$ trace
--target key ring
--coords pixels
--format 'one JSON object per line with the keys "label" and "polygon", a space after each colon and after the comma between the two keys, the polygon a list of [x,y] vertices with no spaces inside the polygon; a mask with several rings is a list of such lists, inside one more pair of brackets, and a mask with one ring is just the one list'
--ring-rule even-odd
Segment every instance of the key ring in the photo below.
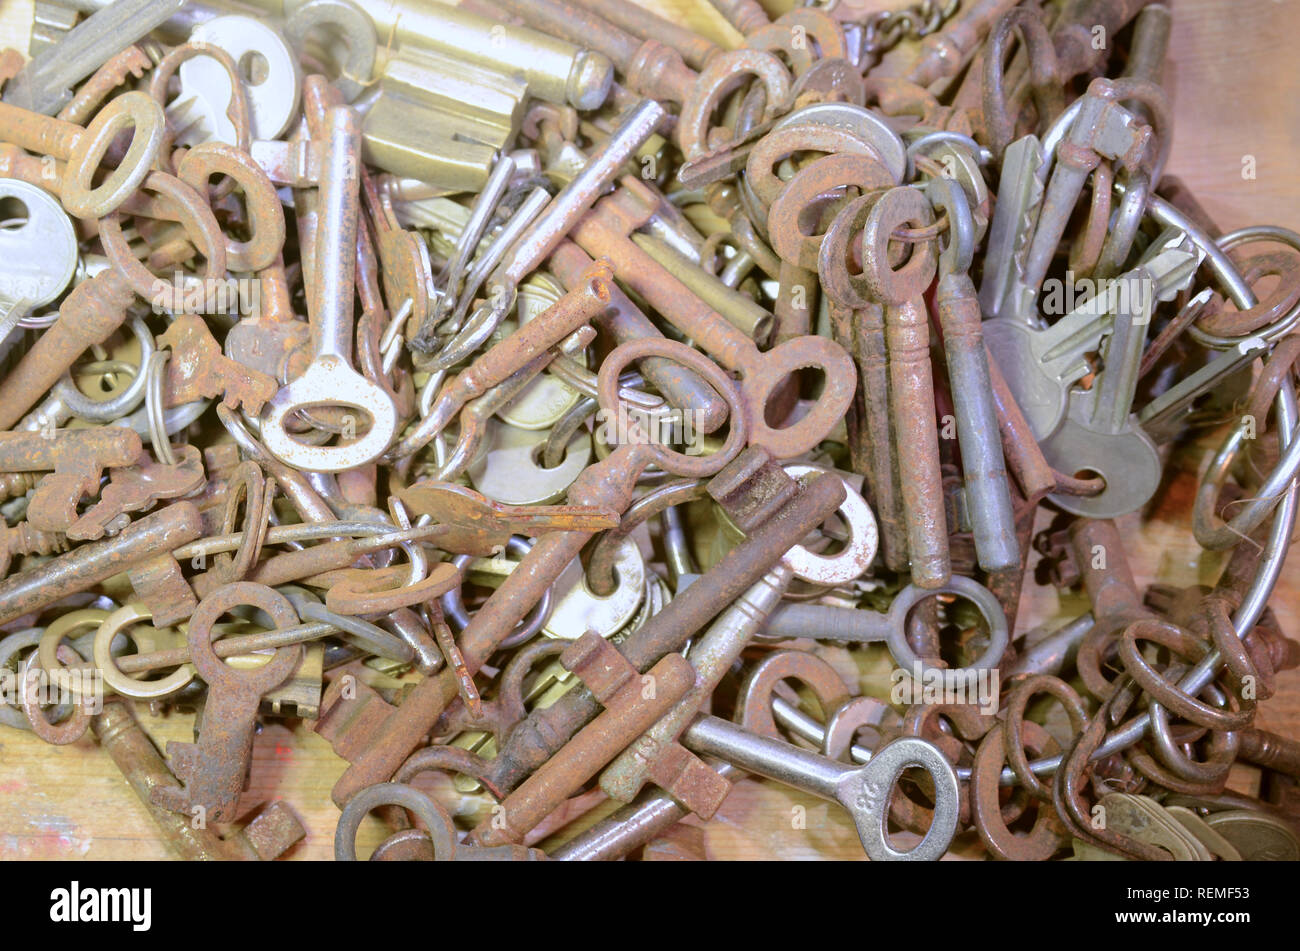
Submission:
{"label": "key ring", "polygon": [[86,396],[73,381],[71,369],[54,384],[53,391],[77,418],[98,422],[110,422],[132,413],[145,398],[150,359],[156,348],[153,334],[139,317],[130,319],[129,326],[140,347],[140,362],[129,385],[118,394],[106,400],[99,400]]}
{"label": "key ring", "polygon": [[1288,492],[1300,469],[1300,425],[1293,430],[1285,452],[1276,467],[1249,501],[1227,523],[1219,517],[1215,509],[1225,481],[1248,433],[1255,427],[1255,420],[1243,416],[1233,427],[1225,441],[1216,453],[1198,488],[1193,507],[1193,533],[1200,547],[1213,551],[1230,549],[1251,535],[1276,508],[1284,493]]}
{"label": "key ring", "polygon": [[[108,615],[100,624],[93,642],[93,657],[105,683],[121,696],[142,700],[158,700],[177,692],[187,686],[196,677],[196,670],[191,663],[183,664],[170,674],[157,680],[148,681],[129,676],[118,668],[110,650],[114,638],[120,633],[130,636],[129,629],[139,623],[153,618],[152,612],[139,604],[128,604]],[[177,629],[188,636],[188,624],[180,624]]]}
{"label": "key ring", "polygon": [[[1283,227],[1263,225],[1243,228],[1220,236],[1215,243],[1217,248],[1225,252],[1253,242],[1275,241],[1300,252],[1300,233]],[[1275,321],[1254,331],[1252,336],[1259,336],[1270,343],[1275,343],[1295,328],[1300,321],[1300,301]],[[1217,335],[1206,331],[1193,323],[1187,329],[1188,334],[1199,344],[1210,349],[1221,350],[1230,349],[1239,342],[1239,337]]]}

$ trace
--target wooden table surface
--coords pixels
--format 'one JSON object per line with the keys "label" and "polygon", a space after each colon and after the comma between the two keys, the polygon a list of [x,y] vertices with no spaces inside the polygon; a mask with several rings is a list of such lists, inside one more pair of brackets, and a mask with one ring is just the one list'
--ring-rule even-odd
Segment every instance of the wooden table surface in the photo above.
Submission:
{"label": "wooden table surface", "polygon": [[[1178,0],[1165,85],[1175,105],[1176,131],[1169,171],[1183,179],[1225,230],[1253,224],[1300,225],[1300,180],[1295,164],[1300,148],[1300,59],[1292,44],[1300,32],[1300,4],[1267,0]],[[0,858],[63,859],[170,859],[146,810],[129,790],[113,764],[88,737],[68,747],[50,747],[26,732],[0,728]],[[655,857],[669,857],[679,850],[721,858],[864,858],[846,815],[839,808],[764,781],[740,782],[716,819],[703,828],[680,827],[653,850]],[[302,721],[269,724],[255,740],[251,786],[241,804],[250,808],[277,796],[287,800],[302,818],[310,833],[287,857],[294,859],[328,859],[338,814],[328,792],[346,764]],[[1125,538],[1132,540],[1131,558],[1140,585],[1156,580],[1180,585],[1213,582],[1222,557],[1202,552],[1193,542],[1186,505],[1205,455],[1186,453],[1187,473],[1142,526],[1134,516],[1124,522]],[[1300,737],[1300,670],[1281,675],[1278,694],[1260,707],[1258,726]],[[1300,561],[1292,555],[1271,603],[1284,631],[1300,636]],[[648,5],[723,39],[729,30],[704,0],[642,0]],[[1069,618],[1086,609],[1080,597],[1059,598],[1052,588],[1029,588],[1023,612],[1028,619]],[[0,43],[25,49],[31,22],[31,0],[6,0],[0,13]],[[192,739],[192,717],[151,718],[142,708],[141,721],[158,743]],[[482,808],[482,801],[457,793],[441,778],[430,786],[455,812],[469,814]],[[865,673],[844,667],[866,687],[887,685],[888,662]],[[360,847],[364,852],[377,841],[380,826],[373,818],[363,825]],[[1251,771],[1243,769],[1233,785],[1248,790]],[[1216,444],[1211,433],[1199,445],[1208,452]],[[845,656],[829,649],[827,657],[844,664]],[[1242,174],[1253,163],[1254,178]]]}

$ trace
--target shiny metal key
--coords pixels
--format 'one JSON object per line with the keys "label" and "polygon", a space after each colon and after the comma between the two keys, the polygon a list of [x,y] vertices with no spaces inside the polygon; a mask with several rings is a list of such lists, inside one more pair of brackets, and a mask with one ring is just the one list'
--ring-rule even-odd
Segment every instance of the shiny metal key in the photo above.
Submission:
{"label": "shiny metal key", "polygon": [[107,59],[146,36],[182,8],[186,0],[117,0],[110,5],[99,10],[72,29],[57,43],[45,49],[28,63],[21,72],[5,85],[2,101],[53,117],[72,97],[72,86],[93,73]]}
{"label": "shiny metal key", "polygon": [[[318,266],[315,293],[310,295],[315,353],[309,368],[278,391],[265,408],[261,434],[268,450],[280,460],[297,468],[322,472],[338,472],[371,463],[385,452],[396,431],[397,409],[383,389],[357,372],[352,365],[356,244],[359,209],[360,128],[356,110],[341,106],[328,109],[322,131],[327,139],[320,192],[320,218],[315,259]],[[355,442],[333,446],[312,446],[295,440],[284,428],[287,417],[299,409],[324,405],[338,405],[362,409],[371,419],[369,431]]]}
{"label": "shiny metal key", "polygon": [[[842,805],[853,819],[868,857],[874,861],[937,861],[947,851],[956,829],[959,809],[958,785],[955,770],[934,745],[917,737],[900,737],[875,752],[866,766],[850,766],[775,739],[755,734],[732,722],[711,716],[701,716],[683,733],[683,745],[699,755],[714,756],[740,768]],[[933,821],[921,842],[908,852],[895,849],[888,841],[886,826],[893,787],[904,770],[913,767],[924,769],[934,782],[935,794]]]}
{"label": "shiny metal key", "polygon": [[1107,303],[1115,304],[1112,332],[1105,350],[1103,368],[1089,390],[1071,390],[1066,420],[1041,445],[1044,456],[1056,470],[1068,473],[1098,473],[1107,485],[1097,496],[1048,496],[1065,511],[1091,518],[1112,518],[1137,510],[1154,495],[1162,477],[1162,461],[1156,446],[1132,411],[1151,312],[1159,301],[1168,300],[1192,279],[1203,255],[1183,232],[1170,229],[1159,237],[1144,262],[1117,280],[1118,293],[1108,295]]}
{"label": "shiny metal key", "polygon": [[17,179],[0,179],[0,199],[18,203],[26,212],[26,221],[0,228],[0,258],[4,263],[4,270],[0,277],[0,344],[4,341],[30,309],[50,303],[61,294],[75,273],[79,259],[77,239],[71,221],[56,199],[41,189]]}
{"label": "shiny metal key", "polygon": [[1148,288],[1152,305],[1169,300],[1190,282],[1203,257],[1182,232],[1170,229],[1160,236],[1147,252],[1139,266],[1125,273],[1050,327],[1038,330],[1016,317],[1006,316],[984,321],[985,342],[1037,438],[1042,442],[1058,429],[1066,414],[1071,388],[1090,371],[1085,355],[1097,350],[1106,334],[1111,330],[1114,318],[1106,304],[1117,295],[1111,288]]}
{"label": "shiny metal key", "polygon": [[1011,317],[1027,324],[1036,323],[1032,302],[1034,293],[1026,289],[1023,281],[1024,259],[1036,222],[1050,167],[1037,136],[1029,135],[1011,144],[1004,153],[996,208],[990,226],[979,293],[979,302],[986,319]]}

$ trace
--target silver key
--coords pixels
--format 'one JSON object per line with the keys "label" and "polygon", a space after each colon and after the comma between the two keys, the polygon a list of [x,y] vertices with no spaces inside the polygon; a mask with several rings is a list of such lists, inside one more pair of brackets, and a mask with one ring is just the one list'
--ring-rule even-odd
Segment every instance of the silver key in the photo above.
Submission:
{"label": "silver key", "polygon": [[[1132,406],[1151,313],[1160,296],[1171,297],[1179,284],[1191,279],[1202,257],[1182,232],[1167,232],[1156,244],[1157,253],[1147,266],[1140,265],[1122,277],[1111,335],[1106,348],[1103,367],[1091,389],[1070,391],[1068,413],[1058,430],[1040,444],[1045,458],[1056,469],[1067,472],[1091,471],[1100,475],[1107,484],[1100,494],[1088,497],[1052,495],[1051,500],[1068,512],[1091,518],[1112,518],[1137,510],[1153,496],[1160,483],[1163,468],[1158,448],[1138,422]],[[1165,273],[1164,281],[1152,274]]]}
{"label": "silver key", "polygon": [[[239,68],[248,104],[252,138],[258,140],[277,140],[298,111],[302,77],[296,54],[277,30],[249,16],[229,15],[212,19],[195,28],[190,36],[190,42],[203,43],[226,51]],[[214,140],[237,146],[237,132],[227,112],[233,92],[230,76],[218,62],[210,57],[200,56],[184,61],[179,68],[181,91],[169,113],[181,109],[189,125],[177,141],[177,145],[192,145]]]}
{"label": "silver key", "polygon": [[[334,473],[368,464],[383,455],[396,432],[397,410],[382,388],[355,371],[352,366],[354,289],[359,200],[360,130],[357,112],[349,107],[333,107],[327,113],[324,125],[327,138],[319,198],[320,213],[315,260],[319,266],[315,291],[311,296],[315,353],[311,364],[300,376],[280,389],[265,407],[261,433],[266,448],[280,460],[299,469]],[[311,446],[293,439],[284,428],[285,419],[297,409],[325,405],[340,405],[362,409],[372,420],[368,434],[347,445]]]}
{"label": "silver key", "polygon": [[[853,819],[866,854],[873,861],[937,861],[946,853],[956,829],[960,807],[956,771],[933,744],[915,737],[901,737],[877,750],[865,766],[850,766],[772,738],[757,735],[729,721],[711,716],[701,716],[683,733],[683,745],[700,755],[717,757],[737,767],[842,805]],[[932,823],[921,842],[909,851],[899,851],[889,844],[886,828],[891,794],[900,775],[911,766],[924,769],[934,782],[935,800]]]}
{"label": "silver key", "polygon": [[15,179],[0,179],[0,200],[21,205],[27,220],[0,228],[0,258],[4,263],[4,273],[0,275],[0,342],[4,341],[29,311],[52,301],[60,295],[73,277],[79,260],[77,239],[71,221],[56,199],[37,187]]}
{"label": "silver key", "polygon": [[1170,229],[1163,233],[1148,250],[1140,264],[1100,290],[1097,295],[1045,329],[1037,330],[1015,317],[1005,316],[984,322],[985,341],[1036,437],[1042,442],[1062,425],[1072,387],[1090,371],[1085,356],[1097,349],[1113,324],[1113,317],[1103,305],[1113,294],[1112,288],[1149,287],[1152,305],[1169,300],[1189,284],[1204,256],[1183,232]]}
{"label": "silver key", "polygon": [[53,117],[72,99],[72,86],[90,75],[111,57],[146,36],[183,7],[186,0],[117,0],[110,5],[99,10],[71,30],[57,43],[45,49],[30,61],[4,88],[3,102]]}
{"label": "silver key", "polygon": [[1037,137],[1029,135],[1011,144],[1004,153],[997,203],[990,227],[979,294],[981,309],[987,319],[1009,316],[1028,323],[1033,323],[1032,292],[1026,293],[1023,280],[1024,258],[1034,229],[1050,166]]}

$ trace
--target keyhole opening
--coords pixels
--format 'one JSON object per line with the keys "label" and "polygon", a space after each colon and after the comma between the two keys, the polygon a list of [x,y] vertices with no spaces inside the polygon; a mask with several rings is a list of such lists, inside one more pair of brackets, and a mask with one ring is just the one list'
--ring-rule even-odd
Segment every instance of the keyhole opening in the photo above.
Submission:
{"label": "keyhole opening", "polygon": [[547,443],[544,441],[534,446],[530,452],[530,456],[533,463],[541,470],[551,471],[552,468],[557,469],[563,465],[568,455],[568,446],[564,448],[555,467],[549,467],[545,465],[544,455]]}
{"label": "keyhole opening", "polygon": [[1073,475],[1073,478],[1084,481],[1099,480],[1105,487],[1106,479],[1104,474],[1094,469],[1088,468],[1084,468],[1076,471]]}
{"label": "keyhole opening", "polygon": [[[908,802],[926,809],[933,808],[934,798],[934,787],[933,780],[925,769],[915,766],[908,766],[900,775],[894,785],[902,793],[900,805],[905,810]],[[912,847],[891,840],[892,835],[904,831],[914,831],[924,836],[926,829],[907,830],[905,826],[896,823],[891,814],[886,823],[886,839],[889,845],[896,850],[903,851]],[[918,825],[924,823],[924,817],[919,817]],[[890,799],[894,798],[890,790]]]}
{"label": "keyhole opening", "polygon": [[[764,419],[767,426],[773,429],[787,429],[799,423],[812,408],[825,385],[826,375],[822,367],[802,367],[785,376],[779,385],[773,388],[764,406]],[[809,401],[806,405],[800,405],[800,399]]]}
{"label": "keyhole opening", "polygon": [[248,85],[255,87],[265,82],[269,74],[269,64],[265,56],[257,50],[249,50],[238,60],[238,67],[241,79]]}
{"label": "keyhole opening", "polygon": [[0,230],[15,231],[20,230],[27,225],[30,215],[29,207],[17,196],[0,196]]}
{"label": "keyhole opening", "polygon": [[989,644],[988,623],[974,603],[960,596],[941,594],[921,600],[911,608],[905,621],[910,641],[921,641],[911,646],[922,657],[938,655],[950,668],[964,667],[979,657]]}

